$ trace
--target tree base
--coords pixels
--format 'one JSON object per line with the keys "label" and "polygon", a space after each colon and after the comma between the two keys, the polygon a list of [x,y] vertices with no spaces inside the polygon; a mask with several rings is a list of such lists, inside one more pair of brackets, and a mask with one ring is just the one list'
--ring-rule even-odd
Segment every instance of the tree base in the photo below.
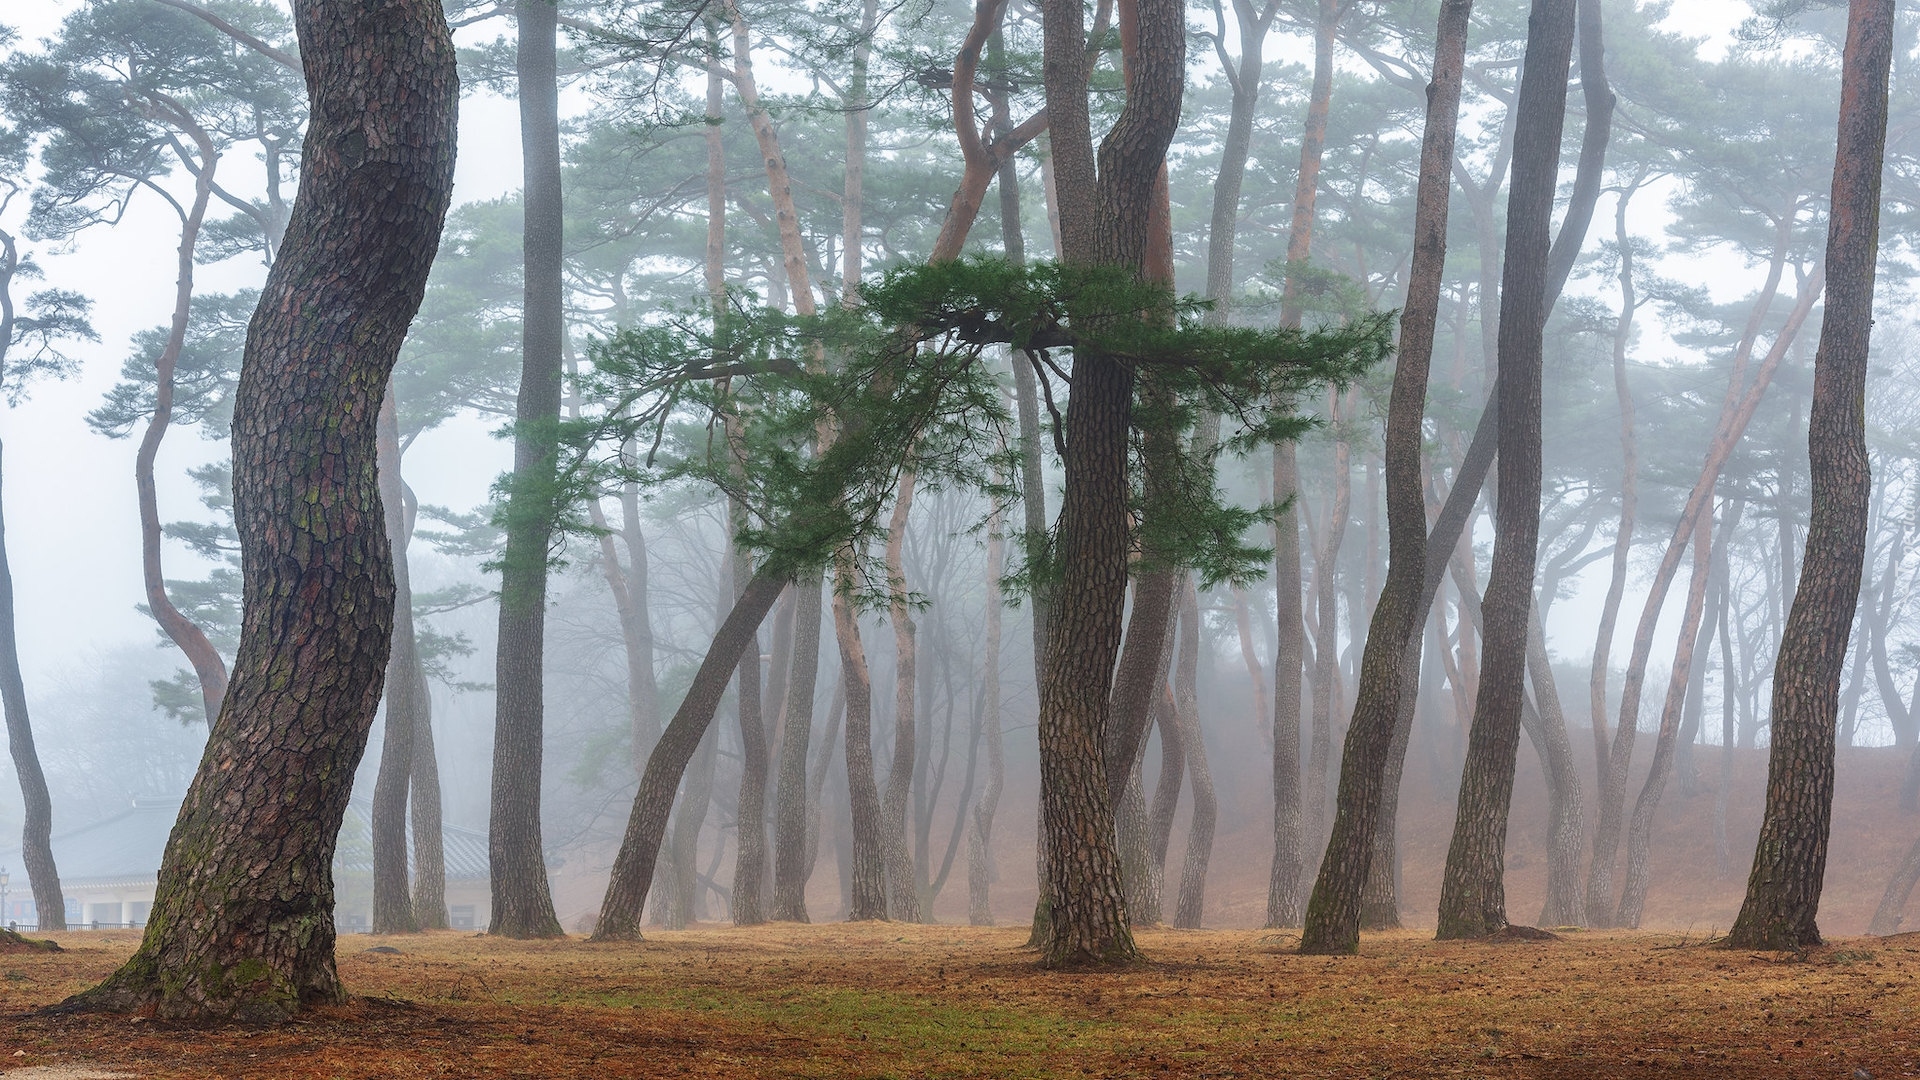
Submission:
{"label": "tree base", "polygon": [[27,938],[10,929],[0,928],[0,953],[20,951],[33,951],[60,952],[64,951],[58,943],[51,940]]}

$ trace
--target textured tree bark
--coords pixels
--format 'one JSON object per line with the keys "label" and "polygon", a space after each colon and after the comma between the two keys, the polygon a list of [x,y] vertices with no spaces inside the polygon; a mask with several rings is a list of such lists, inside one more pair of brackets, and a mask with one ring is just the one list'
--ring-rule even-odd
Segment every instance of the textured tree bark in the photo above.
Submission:
{"label": "textured tree bark", "polygon": [[1545,272],[1551,248],[1551,221],[1565,111],[1565,90],[1575,29],[1573,0],[1535,0],[1530,14],[1527,52],[1518,100],[1499,333],[1499,511],[1491,573],[1483,602],[1484,656],[1454,830],[1443,879],[1438,925],[1440,939],[1484,936],[1505,927],[1504,848],[1519,732],[1539,532],[1541,367],[1547,298]]}
{"label": "textured tree bark", "polygon": [[1621,898],[1612,925],[1638,929],[1650,878],[1650,853],[1653,816],[1672,770],[1677,737],[1704,612],[1708,585],[1712,577],[1711,518],[1703,514],[1695,528],[1692,568],[1684,613],[1649,774],[1636,803],[1629,827],[1626,871]]}
{"label": "textured tree bark", "polygon": [[[1039,715],[1042,829],[1049,852],[1046,896],[1050,909],[1042,962],[1056,969],[1132,962],[1138,955],[1129,926],[1113,842],[1114,822],[1105,758],[1111,684],[1119,643],[1129,556],[1127,453],[1134,376],[1131,367],[1094,349],[1079,349],[1074,359],[1074,383],[1067,411],[1066,483],[1058,534],[1058,578],[1053,595]],[[1096,164],[1090,130],[1084,12],[1078,0],[1047,0],[1042,4],[1045,85],[1060,209],[1062,255],[1069,265],[1119,267],[1142,273],[1161,171],[1178,118],[1184,82],[1184,9],[1170,0],[1146,0],[1122,7],[1122,34],[1136,41],[1127,72],[1127,101],[1102,143]]]}
{"label": "textured tree bark", "polygon": [[[706,732],[743,655],[757,639],[758,628],[790,579],[775,569],[763,565],[746,584],[714,636],[688,690],[647,763],[599,915],[593,940],[630,940],[639,937],[640,919],[677,787]],[[696,811],[691,793],[683,814]]]}
{"label": "textured tree bark", "polygon": [[154,470],[157,454],[171,421],[175,369],[184,344],[193,289],[194,253],[213,190],[218,154],[205,132],[193,131],[202,162],[195,174],[195,195],[182,218],[181,240],[178,249],[176,295],[168,339],[156,361],[154,410],[136,453],[135,477],[141,527],[143,583],[148,607],[159,626],[188,659],[201,686],[206,720],[210,727],[219,713],[230,678],[224,661],[201,628],[175,606],[167,593],[162,561],[163,528],[159,518]]}
{"label": "textured tree bark", "polygon": [[377,416],[376,447],[378,483],[386,534],[393,557],[394,601],[395,610],[385,686],[387,702],[384,734],[373,799],[371,829],[373,865],[372,932],[382,934],[418,932],[419,928],[409,888],[407,829],[408,798],[415,751],[415,731],[420,709],[418,671],[420,661],[412,621],[410,580],[406,563],[408,522],[400,475],[401,451],[393,386],[389,384]]}
{"label": "textured tree bark", "polygon": [[1601,920],[1612,912],[1612,876],[1618,853],[1630,763],[1637,730],[1639,709],[1658,620],[1697,518],[1708,510],[1714,487],[1797,334],[1824,289],[1825,274],[1819,265],[1801,281],[1795,304],[1750,382],[1743,377],[1770,293],[1764,289],[1735,357],[1725,403],[1701,470],[1685,503],[1648,590],[1649,594],[1638,623],[1623,683],[1619,716],[1607,759],[1587,888],[1589,918]]}
{"label": "textured tree bark", "polygon": [[1181,630],[1175,681],[1175,715],[1180,731],[1193,791],[1193,812],[1187,839],[1174,923],[1175,927],[1196,929],[1202,926],[1206,875],[1212,849],[1217,815],[1217,801],[1201,729],[1198,700],[1198,672],[1201,630],[1199,604],[1191,574],[1184,575],[1180,614]]}
{"label": "textured tree bark", "polygon": [[416,692],[420,706],[416,723],[410,787],[410,809],[413,826],[414,873],[412,899],[414,917],[421,929],[448,929],[449,920],[445,888],[446,875],[444,847],[442,795],[430,714],[430,696],[424,672],[416,669]]}
{"label": "textured tree bark", "polygon": [[[49,790],[37,755],[18,657],[12,576],[5,544],[4,516],[0,514],[0,708],[4,709],[10,758],[21,786],[24,814],[22,856],[38,916],[38,927],[41,932],[65,930],[65,905],[51,844],[52,809]],[[0,326],[0,357],[4,357],[11,335],[11,326]],[[10,304],[5,322],[11,322]]]}
{"label": "textured tree bark", "polygon": [[517,45],[516,76],[520,102],[524,181],[523,359],[514,424],[514,468],[505,508],[505,547],[502,555],[496,671],[496,713],[489,828],[492,934],[515,938],[555,937],[564,934],[553,909],[544,856],[540,813],[544,726],[544,637],[549,545],[559,506],[556,476],[564,335],[562,221],[556,44],[557,8],[546,0],[519,0],[516,6]]}
{"label": "textured tree bark", "polygon": [[243,624],[233,680],[166,849],[151,917],[140,948],[119,970],[69,1005],[200,1021],[273,1022],[345,998],[334,965],[331,866],[335,840],[377,703],[389,645],[394,590],[376,480],[375,415],[402,340],[419,303],[451,196],[457,88],[453,47],[438,3],[397,0],[375,7],[300,0],[293,7],[312,108],[297,202],[249,330],[233,422],[235,508],[245,580]]}
{"label": "textured tree bark", "polygon": [[[1471,0],[1448,0],[1441,8],[1416,204],[1415,245],[1387,425],[1385,448],[1389,560],[1386,582],[1370,621],[1353,716],[1343,753],[1334,827],[1308,912],[1302,950],[1317,952],[1353,952],[1357,947],[1364,886],[1369,876],[1390,885],[1392,866],[1379,866],[1372,849],[1391,854],[1380,838],[1393,830],[1399,775],[1418,680],[1421,625],[1425,622],[1421,594],[1427,562],[1426,511],[1420,468],[1423,417],[1444,264],[1449,185]],[[1390,895],[1376,899],[1372,923],[1398,925],[1397,902]]]}
{"label": "textured tree bark", "polygon": [[1809,470],[1812,510],[1796,596],[1781,641],[1772,694],[1772,728],[1765,809],[1745,900],[1727,940],[1729,947],[1797,949],[1821,943],[1816,916],[1825,869],[1834,779],[1834,743],[1839,687],[1864,561],[1872,477],[1865,442],[1864,399],[1872,319],[1895,4],[1891,0],[1851,0],[1842,70],[1841,104],[1826,261],[1832,282],[1823,317],[1809,420]]}

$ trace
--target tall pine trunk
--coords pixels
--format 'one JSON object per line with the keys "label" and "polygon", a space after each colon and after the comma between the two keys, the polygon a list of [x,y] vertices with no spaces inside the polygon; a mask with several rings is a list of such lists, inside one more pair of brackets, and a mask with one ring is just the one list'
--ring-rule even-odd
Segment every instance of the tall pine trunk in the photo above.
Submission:
{"label": "tall pine trunk", "polygon": [[564,325],[562,200],[557,72],[557,7],[549,0],[518,0],[516,69],[523,158],[523,358],[515,413],[513,470],[504,512],[505,547],[501,562],[494,749],[489,824],[489,857],[492,900],[490,933],[513,938],[555,937],[564,934],[554,911],[545,863],[541,825],[541,789],[544,730],[544,649],[549,547],[558,511],[558,426],[561,402]]}
{"label": "tall pine trunk", "polygon": [[1772,696],[1772,730],[1765,809],[1745,899],[1727,940],[1730,947],[1792,949],[1820,944],[1816,916],[1825,869],[1834,780],[1834,745],[1839,686],[1865,558],[1871,477],[1865,442],[1864,400],[1872,318],[1895,5],[1892,0],[1851,0],[1843,63],[1839,128],[1826,260],[1832,283],[1823,318],[1809,421],[1809,470],[1812,510],[1796,593],[1781,641]]}
{"label": "tall pine trunk", "polygon": [[401,451],[394,389],[390,382],[380,406],[376,434],[378,482],[388,543],[393,556],[394,618],[386,682],[385,728],[373,798],[371,832],[373,864],[372,931],[381,934],[414,932],[420,929],[409,887],[407,816],[419,706],[418,653],[411,613],[410,580],[405,563],[407,516],[400,475]]}
{"label": "tall pine trunk", "polygon": [[1483,604],[1484,656],[1452,840],[1443,877],[1438,934],[1442,939],[1483,936],[1505,927],[1504,848],[1519,733],[1538,541],[1541,480],[1541,373],[1551,222],[1565,112],[1565,90],[1575,29],[1573,0],[1535,0],[1530,14],[1527,52],[1518,101],[1499,332],[1499,508],[1491,573]]}
{"label": "tall pine trunk", "polygon": [[311,104],[298,199],[248,332],[233,424],[234,504],[244,572],[243,623],[233,677],[163,857],[151,919],[139,950],[116,972],[72,1004],[183,1020],[269,1022],[346,998],[335,969],[331,866],[335,842],[378,701],[390,642],[393,583],[376,477],[375,418],[405,332],[420,302],[452,192],[457,84],[453,46],[438,3],[395,0],[378,8],[298,0],[292,7]]}
{"label": "tall pine trunk", "polygon": [[[37,755],[18,656],[13,581],[5,540],[4,515],[0,513],[0,709],[4,709],[9,755],[22,791],[23,808],[22,857],[36,909],[39,931],[66,930],[64,898],[51,845],[52,810],[49,790]],[[0,358],[10,341],[11,326],[0,332]]]}
{"label": "tall pine trunk", "polygon": [[[1425,618],[1420,596],[1426,570],[1426,512],[1420,462],[1424,408],[1445,259],[1449,185],[1471,0],[1448,0],[1441,9],[1416,203],[1415,244],[1385,436],[1385,474],[1389,559],[1386,582],[1370,620],[1353,715],[1342,758],[1335,822],[1308,913],[1302,949],[1311,952],[1353,952],[1357,947],[1364,886],[1370,874],[1384,883],[1391,880],[1391,858],[1381,867],[1373,852],[1392,833],[1400,770],[1391,766],[1403,756],[1419,672],[1420,630]],[[1392,899],[1376,901],[1375,924],[1398,923]]]}

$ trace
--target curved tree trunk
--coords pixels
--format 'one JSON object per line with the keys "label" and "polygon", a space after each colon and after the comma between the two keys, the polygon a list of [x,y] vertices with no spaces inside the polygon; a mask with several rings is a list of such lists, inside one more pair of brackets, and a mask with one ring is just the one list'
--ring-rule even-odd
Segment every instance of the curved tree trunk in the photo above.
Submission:
{"label": "curved tree trunk", "polygon": [[1572,0],[1535,0],[1530,17],[1526,60],[1519,93],[1499,333],[1499,513],[1490,578],[1483,604],[1485,654],[1440,902],[1438,936],[1442,939],[1483,936],[1505,927],[1504,845],[1519,732],[1539,532],[1541,373],[1551,221],[1565,109],[1565,90],[1575,28]]}
{"label": "curved tree trunk", "polygon": [[501,559],[495,731],[489,823],[489,857],[492,900],[490,933],[516,939],[564,935],[553,908],[541,829],[541,789],[544,730],[544,650],[549,548],[558,510],[558,427],[561,403],[564,325],[562,200],[557,71],[557,8],[544,0],[518,0],[516,78],[520,105],[524,176],[523,360],[514,423],[514,465],[505,508],[505,548]]}
{"label": "curved tree trunk", "polygon": [[143,581],[148,608],[160,627],[189,660],[200,686],[209,727],[218,716],[230,678],[223,660],[202,629],[173,604],[167,592],[162,562],[162,528],[157,507],[155,461],[171,421],[175,368],[184,345],[193,290],[194,251],[213,191],[218,155],[207,135],[193,132],[202,163],[195,171],[195,197],[182,218],[175,305],[167,341],[155,364],[155,407],[136,453],[135,477],[141,529]]}
{"label": "curved tree trunk", "polygon": [[[52,809],[49,790],[36,751],[18,657],[12,576],[5,544],[4,516],[0,516],[0,708],[4,708],[9,755],[21,787],[24,812],[22,855],[36,909],[40,932],[66,930],[64,898],[51,846]],[[10,326],[0,336],[0,356],[4,355],[10,336]]]}
{"label": "curved tree trunk", "polygon": [[1146,877],[1137,890],[1129,888],[1129,898],[1137,891],[1147,902],[1135,916],[1141,923],[1151,925],[1163,920],[1162,898],[1165,892],[1165,874],[1170,848],[1170,839],[1186,769],[1185,747],[1170,690],[1163,684],[1156,692],[1152,713],[1154,723],[1160,732],[1161,748],[1160,772],[1147,820],[1147,848]]}
{"label": "curved tree trunk", "polygon": [[408,526],[401,476],[400,445],[394,391],[390,382],[379,410],[376,436],[378,481],[387,538],[393,555],[394,617],[387,673],[385,729],[373,798],[371,832],[373,865],[372,932],[381,934],[406,933],[420,930],[409,889],[407,827],[408,796],[415,752],[415,731],[421,711],[418,692],[422,684],[417,675],[420,664],[411,615],[410,579],[405,561]]}
{"label": "curved tree trunk", "polygon": [[452,192],[457,85],[453,47],[438,4],[396,0],[378,8],[299,0],[292,7],[311,98],[299,197],[252,322],[237,391],[234,426],[234,502],[244,570],[243,623],[234,676],[163,858],[152,916],[140,948],[123,967],[72,1004],[185,1020],[280,1021],[307,1007],[344,1001],[334,962],[331,862],[338,832],[379,697],[390,642],[393,584],[376,480],[374,419],[407,327],[419,305]]}
{"label": "curved tree trunk", "polygon": [[[1449,184],[1471,0],[1448,0],[1441,9],[1416,205],[1415,244],[1386,434],[1389,563],[1387,581],[1370,621],[1353,716],[1343,753],[1335,825],[1319,873],[1302,948],[1309,951],[1352,952],[1362,920],[1376,926],[1399,925],[1394,895],[1391,838],[1396,818],[1400,770],[1417,692],[1421,627],[1425,621],[1419,598],[1426,567],[1426,512],[1420,472],[1422,423],[1444,265]],[[1364,903],[1363,889],[1370,878],[1380,886],[1371,905]]]}
{"label": "curved tree trunk", "polygon": [[1895,5],[1892,0],[1851,0],[1843,65],[1839,128],[1826,257],[1833,284],[1825,309],[1809,417],[1809,455],[1812,510],[1796,596],[1781,639],[1772,696],[1772,723],[1766,803],[1745,900],[1727,939],[1730,947],[1796,949],[1821,943],[1815,920],[1825,871],[1833,789],[1837,696],[1866,553],[1871,477],[1865,442],[1865,387],[1871,331]]}

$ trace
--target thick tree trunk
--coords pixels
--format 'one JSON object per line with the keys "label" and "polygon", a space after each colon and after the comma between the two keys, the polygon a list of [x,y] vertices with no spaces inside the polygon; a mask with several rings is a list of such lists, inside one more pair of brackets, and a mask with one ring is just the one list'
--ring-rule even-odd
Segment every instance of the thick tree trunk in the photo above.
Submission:
{"label": "thick tree trunk", "polygon": [[[612,873],[593,936],[594,940],[630,940],[638,937],[641,916],[676,791],[691,759],[701,744],[726,689],[747,650],[757,641],[758,628],[789,581],[786,575],[769,566],[762,566],[740,591],[739,596],[715,634],[689,688],[648,761]],[[696,808],[691,797],[681,813],[704,813],[704,804]],[[683,879],[678,883],[684,890],[689,883]]]}
{"label": "thick tree trunk", "polygon": [[282,1021],[305,1007],[344,1001],[334,962],[331,864],[335,841],[380,694],[391,629],[393,584],[376,480],[375,417],[403,337],[422,296],[452,190],[457,89],[453,48],[439,5],[398,0],[378,8],[298,0],[293,9],[311,101],[299,196],[251,325],[237,393],[234,426],[234,503],[244,571],[243,624],[233,679],[164,855],[152,916],[139,950],[115,974],[71,1003],[184,1021]]}
{"label": "thick tree trunk", "polygon": [[1833,285],[1825,305],[1809,419],[1809,473],[1812,507],[1798,587],[1781,641],[1772,694],[1772,725],[1765,810],[1745,900],[1728,938],[1730,947],[1796,949],[1821,943],[1815,920],[1825,871],[1834,779],[1834,745],[1838,690],[1863,568],[1872,478],[1865,443],[1864,399],[1872,318],[1895,5],[1892,0],[1852,0],[1843,62],[1839,132],[1831,199],[1827,262]]}
{"label": "thick tree trunk", "polygon": [[[1390,838],[1397,808],[1398,783],[1418,680],[1420,631],[1425,619],[1420,596],[1426,570],[1426,511],[1420,469],[1423,417],[1444,264],[1449,185],[1471,0],[1447,0],[1441,9],[1416,205],[1415,244],[1386,433],[1386,473],[1389,561],[1386,583],[1370,621],[1353,716],[1343,753],[1335,822],[1308,915],[1302,950],[1314,952],[1353,952],[1357,947],[1363,888],[1369,878],[1391,885]],[[1370,923],[1398,925],[1391,887],[1375,902]],[[1376,847],[1388,856],[1385,867],[1372,854]]]}
{"label": "thick tree trunk", "polygon": [[[66,930],[64,898],[51,846],[52,809],[49,790],[37,755],[18,656],[12,575],[5,544],[4,516],[0,516],[0,708],[4,709],[10,756],[21,788],[24,813],[22,855],[36,909],[40,932]],[[0,355],[4,355],[10,336],[0,332]]]}
{"label": "thick tree trunk", "polygon": [[544,639],[549,547],[558,507],[558,427],[561,399],[564,326],[562,205],[556,47],[557,8],[546,0],[519,0],[516,6],[517,64],[524,169],[524,251],[523,358],[514,424],[514,466],[504,514],[506,539],[501,563],[495,729],[489,828],[492,934],[515,938],[554,937],[564,933],[554,912],[544,858],[540,811],[544,729]]}
{"label": "thick tree trunk", "polygon": [[378,480],[387,538],[393,556],[394,602],[395,610],[387,673],[385,729],[373,798],[371,832],[373,865],[372,932],[383,934],[415,932],[420,929],[409,890],[407,827],[408,796],[415,752],[415,733],[420,711],[416,673],[420,663],[411,616],[410,580],[405,561],[408,525],[401,479],[400,445],[395,396],[390,383],[379,410],[376,435]]}
{"label": "thick tree trunk", "polygon": [[1179,928],[1197,929],[1202,925],[1207,868],[1212,850],[1217,813],[1217,800],[1202,734],[1198,700],[1198,672],[1201,630],[1198,600],[1191,574],[1183,577],[1180,617],[1182,626],[1175,679],[1175,718],[1179,727],[1193,789],[1193,810],[1184,857],[1174,925]]}
{"label": "thick tree trunk", "polygon": [[1504,848],[1519,732],[1539,532],[1541,373],[1551,221],[1565,111],[1565,89],[1574,35],[1574,6],[1571,0],[1535,0],[1529,20],[1527,55],[1519,93],[1499,334],[1499,508],[1492,568],[1483,604],[1484,656],[1454,830],[1443,879],[1438,935],[1442,939],[1483,936],[1505,927]]}
{"label": "thick tree trunk", "polygon": [[[1130,543],[1127,515],[1129,423],[1134,381],[1132,367],[1093,348],[1075,354],[1072,392],[1067,409],[1066,482],[1058,534],[1058,580],[1053,597],[1039,713],[1042,831],[1049,852],[1045,899],[1050,908],[1042,956],[1047,967],[1068,968],[1130,962],[1136,958],[1113,842],[1114,820],[1105,758],[1112,677],[1120,642]],[[1147,0],[1123,8],[1122,34],[1136,42],[1127,71],[1127,102],[1102,143],[1097,167],[1093,151],[1086,89],[1088,65],[1083,9],[1077,0],[1046,0],[1042,5],[1046,93],[1061,211],[1062,253],[1067,264],[1142,270],[1166,152],[1177,124],[1185,76],[1184,9],[1170,0]]]}
{"label": "thick tree trunk", "polygon": [[901,476],[890,521],[885,555],[889,582],[890,612],[896,647],[894,730],[892,755],[882,800],[883,852],[886,870],[891,917],[908,922],[921,922],[914,860],[907,833],[907,808],[916,762],[918,660],[915,623],[911,616],[904,566],[904,540],[915,488],[915,477],[910,469]]}

